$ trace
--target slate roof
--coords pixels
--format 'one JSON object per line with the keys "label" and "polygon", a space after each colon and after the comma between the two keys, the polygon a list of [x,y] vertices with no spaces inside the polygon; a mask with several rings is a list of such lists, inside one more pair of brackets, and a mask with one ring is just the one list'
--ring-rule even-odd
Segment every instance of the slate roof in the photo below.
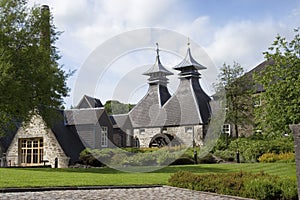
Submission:
{"label": "slate roof", "polygon": [[207,68],[200,64],[192,57],[191,53],[190,48],[188,48],[186,56],[179,64],[173,68],[182,72],[179,75],[180,80],[180,84],[177,90],[173,96],[167,101],[163,107],[167,114],[165,125],[167,126],[182,125],[201,124],[205,124],[209,122],[210,117],[211,113],[210,102],[210,98],[203,90],[200,85],[199,80],[199,74],[197,70],[205,69]]}
{"label": "slate roof", "polygon": [[[78,161],[81,150],[82,152],[85,148],[85,147],[77,133],[75,127],[65,126],[64,121],[62,120],[58,120],[51,128],[51,129],[55,136],[58,142],[67,156],[70,157],[70,161],[69,161],[71,165]],[[63,111],[59,111],[60,115],[61,115],[61,119],[63,119]]]}
{"label": "slate roof", "polygon": [[143,74],[143,75],[147,75],[149,76],[155,73],[160,72],[166,75],[173,75],[173,73],[168,70],[162,65],[160,60],[159,55],[157,55],[155,64],[151,66],[151,68],[144,73]]}
{"label": "slate roof", "polygon": [[[244,77],[249,79],[249,82],[253,83],[251,82],[255,81],[253,79],[253,75],[255,74],[259,74],[263,72],[263,70],[265,70],[268,65],[271,65],[275,62],[271,60],[266,60],[264,61],[248,72],[244,74]],[[257,93],[264,92],[265,90],[261,84],[255,83],[254,88],[255,88],[255,92]]]}
{"label": "slate roof", "polygon": [[120,128],[124,130],[127,129],[131,129],[132,127],[132,126],[129,115],[127,114],[116,114],[118,115],[114,115],[110,116],[110,118],[114,126],[114,128]]}
{"label": "slate roof", "polygon": [[186,56],[182,62],[174,67],[174,69],[180,70],[179,78],[181,79],[179,87],[173,96],[169,94],[167,87],[159,84],[155,85],[150,84],[148,92],[145,96],[129,113],[133,128],[152,127],[175,126],[183,125],[202,124],[208,123],[211,115],[210,98],[202,89],[199,82],[199,75],[198,70],[207,68],[200,64],[192,57],[190,48],[188,48]]}
{"label": "slate roof", "polygon": [[175,93],[167,102],[163,107],[166,111],[167,115],[165,126],[185,125],[198,124],[204,124],[208,123],[210,116],[211,112],[210,107],[210,98],[202,89],[197,78],[192,78],[190,79],[182,79],[180,85]]}
{"label": "slate roof", "polygon": [[97,108],[104,107],[102,103],[99,99],[85,95],[84,95],[82,99],[81,99],[79,103],[76,107],[77,109],[90,108]]}
{"label": "slate roof", "polygon": [[167,76],[169,75],[173,75],[173,73],[166,69],[161,63],[159,55],[158,42],[157,44],[157,48],[156,53],[157,51],[156,60],[156,61],[154,65],[152,65],[152,67],[144,73],[142,74],[145,75],[151,76],[152,74],[160,72]]}
{"label": "slate roof", "polygon": [[160,126],[161,122],[161,121],[158,120],[159,113],[162,112],[161,109],[164,104],[171,96],[166,86],[158,84],[154,84],[156,85],[150,85],[147,93],[141,101],[129,112],[129,116],[133,127],[147,127]]}
{"label": "slate roof", "polygon": [[[0,147],[3,152],[6,152],[10,145],[17,131],[20,127],[20,124],[22,123],[17,123],[15,126],[10,128],[5,131],[5,135],[1,137],[0,138]],[[3,156],[1,155],[0,155],[1,158]]]}
{"label": "slate roof", "polygon": [[97,124],[99,119],[103,114],[105,111],[105,109],[103,108],[92,108],[90,109],[75,109],[65,110],[64,112],[65,120],[65,124],[68,125],[78,125],[93,124]]}
{"label": "slate roof", "polygon": [[198,70],[208,69],[206,67],[198,63],[193,57],[191,53],[191,52],[190,48],[188,48],[185,58],[177,65],[174,67],[173,68],[177,70],[182,70],[184,68],[191,67],[191,66]]}

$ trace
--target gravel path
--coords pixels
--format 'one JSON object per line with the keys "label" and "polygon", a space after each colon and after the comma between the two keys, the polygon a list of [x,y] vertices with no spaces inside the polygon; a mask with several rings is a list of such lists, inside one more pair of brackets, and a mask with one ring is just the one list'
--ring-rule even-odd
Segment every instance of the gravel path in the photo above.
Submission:
{"label": "gravel path", "polygon": [[89,200],[87,199],[93,200],[97,199],[110,200],[140,200],[144,199],[151,200],[161,200],[165,199],[178,200],[227,200],[245,200],[245,198],[234,197],[201,192],[166,186],[161,187],[137,188],[108,189],[104,189],[78,190],[54,190],[50,191],[28,192],[16,192],[0,193],[0,200],[9,200],[13,199],[24,200],[56,200],[54,199],[65,200],[82,199]]}

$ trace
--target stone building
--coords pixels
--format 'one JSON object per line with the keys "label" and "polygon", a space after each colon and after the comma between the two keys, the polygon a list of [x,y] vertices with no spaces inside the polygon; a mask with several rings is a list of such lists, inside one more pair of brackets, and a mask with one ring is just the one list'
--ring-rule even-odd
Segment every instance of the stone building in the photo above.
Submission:
{"label": "stone building", "polygon": [[[47,127],[41,116],[37,114],[33,116],[29,123],[25,124],[21,123],[13,130],[9,131],[4,137],[0,138],[1,160],[0,166],[31,166],[51,165],[51,167],[67,167],[76,163],[79,159],[80,152],[87,148],[98,149],[118,146],[123,143],[119,139],[122,133],[114,132],[113,125],[100,100],[85,95],[74,109],[57,111],[57,119],[51,127]],[[116,144],[113,142],[116,140]]]}
{"label": "stone building", "polygon": [[[168,81],[167,77],[173,74],[161,64],[158,47],[157,50],[156,61],[154,65],[147,71],[143,75],[149,76],[148,83],[149,87],[146,94],[128,114],[122,115],[115,115],[113,117],[120,128],[126,132],[127,136],[128,146],[134,144],[137,139],[140,147],[147,147],[171,145],[201,145],[202,141],[205,136],[207,126],[209,122],[211,113],[210,102],[210,97],[204,92],[199,83],[200,75],[198,71],[206,69],[203,65],[199,64],[192,56],[189,46],[185,58],[173,69],[180,71],[179,75],[180,83],[179,87],[173,95],[169,93],[167,85]],[[130,138],[134,140],[130,144]],[[125,120],[128,122],[124,124]]]}
{"label": "stone building", "polygon": [[[259,134],[263,132],[262,127],[259,127],[256,118],[260,117],[255,114],[257,108],[264,105],[263,104],[261,96],[265,91],[265,88],[260,84],[255,82],[253,78],[254,74],[260,74],[268,65],[272,65],[274,62],[271,60],[265,60],[259,64],[251,70],[243,75],[244,76],[240,77],[246,79],[250,87],[245,89],[250,89],[254,93],[250,94],[250,99],[247,99],[252,107],[248,109],[248,111],[247,115],[249,116],[248,123],[246,123],[242,126],[243,125],[238,125],[238,136],[241,137],[245,137],[253,135],[255,133],[259,133]],[[222,132],[227,135],[232,137],[236,137],[236,132],[234,126],[234,124],[226,122],[224,123]]]}

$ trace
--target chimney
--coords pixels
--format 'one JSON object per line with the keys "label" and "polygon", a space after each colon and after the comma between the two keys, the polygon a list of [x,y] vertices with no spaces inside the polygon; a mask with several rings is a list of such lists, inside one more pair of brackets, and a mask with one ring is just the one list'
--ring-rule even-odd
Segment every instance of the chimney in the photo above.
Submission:
{"label": "chimney", "polygon": [[48,5],[42,5],[41,8],[41,39],[41,46],[50,50],[51,41],[50,37],[51,33],[50,26],[50,10]]}

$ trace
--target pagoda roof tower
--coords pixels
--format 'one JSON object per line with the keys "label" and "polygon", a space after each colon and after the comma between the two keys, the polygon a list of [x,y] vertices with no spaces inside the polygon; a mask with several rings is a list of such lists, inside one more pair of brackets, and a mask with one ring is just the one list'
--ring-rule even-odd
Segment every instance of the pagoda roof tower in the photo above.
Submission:
{"label": "pagoda roof tower", "polygon": [[156,126],[160,123],[158,117],[162,107],[169,99],[171,96],[167,88],[168,80],[167,76],[173,75],[173,73],[166,69],[162,64],[160,60],[158,43],[155,44],[157,45],[156,52],[156,59],[155,64],[150,67],[143,75],[149,76],[148,82],[149,86],[147,93],[129,113],[133,128],[134,127],[147,127]]}
{"label": "pagoda roof tower", "polygon": [[211,98],[205,93],[201,86],[199,81],[200,77],[198,70],[203,70],[207,68],[199,63],[193,58],[190,48],[190,43],[188,43],[188,47],[186,55],[182,61],[177,65],[173,69],[180,71],[179,75],[180,83],[176,91],[172,97],[167,101],[163,108],[167,111],[167,117],[166,126],[182,125],[197,124],[208,124],[211,114],[210,102]]}

